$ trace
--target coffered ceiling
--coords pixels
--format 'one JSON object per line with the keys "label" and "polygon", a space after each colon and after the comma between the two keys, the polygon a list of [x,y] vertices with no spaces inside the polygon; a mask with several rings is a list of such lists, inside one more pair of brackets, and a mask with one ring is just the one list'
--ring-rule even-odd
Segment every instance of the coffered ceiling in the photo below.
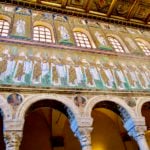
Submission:
{"label": "coffered ceiling", "polygon": [[79,15],[88,17],[99,18],[109,20],[113,20],[123,21],[123,22],[136,24],[150,26],[150,0],[0,0],[3,2],[12,3],[17,5],[21,5],[34,8],[54,11],[62,13],[66,13],[71,15],[75,15],[79,16]]}

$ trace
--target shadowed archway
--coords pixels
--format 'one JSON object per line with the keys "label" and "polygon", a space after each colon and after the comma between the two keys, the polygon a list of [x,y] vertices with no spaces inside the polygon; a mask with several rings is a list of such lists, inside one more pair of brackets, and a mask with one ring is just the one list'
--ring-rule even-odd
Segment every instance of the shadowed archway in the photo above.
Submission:
{"label": "shadowed archway", "polygon": [[[46,99],[33,103],[26,112],[25,119],[22,142],[20,148],[20,150],[39,150],[43,149],[50,150],[67,150],[71,149],[73,150],[80,149],[80,144],[78,140],[74,136],[70,128],[70,125],[69,120],[73,117],[74,117],[70,110],[62,103],[55,100],[50,100]],[[71,140],[71,142],[67,142]]]}
{"label": "shadowed archway", "polygon": [[[127,116],[127,118],[126,119],[122,112],[123,111],[125,111],[122,107],[115,103],[110,101],[101,101],[103,102],[98,102],[93,108],[92,112],[93,122],[92,143],[92,148],[95,149],[101,149],[108,150],[112,149],[123,150],[138,150],[138,147],[136,143],[128,134],[123,125],[129,116]],[[126,111],[126,115],[129,115],[127,112]]]}

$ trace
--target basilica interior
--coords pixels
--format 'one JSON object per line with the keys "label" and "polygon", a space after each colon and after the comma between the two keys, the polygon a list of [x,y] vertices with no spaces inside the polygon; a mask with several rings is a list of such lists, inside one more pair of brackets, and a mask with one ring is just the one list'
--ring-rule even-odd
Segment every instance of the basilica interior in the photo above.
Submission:
{"label": "basilica interior", "polygon": [[1,0],[0,3],[0,150],[150,150],[150,0]]}

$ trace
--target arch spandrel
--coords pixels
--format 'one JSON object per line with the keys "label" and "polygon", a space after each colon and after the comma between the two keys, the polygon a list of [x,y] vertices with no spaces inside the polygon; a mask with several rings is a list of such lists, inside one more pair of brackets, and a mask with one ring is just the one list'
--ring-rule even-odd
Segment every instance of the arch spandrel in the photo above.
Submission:
{"label": "arch spandrel", "polygon": [[15,117],[15,118],[20,120],[24,119],[25,115],[27,111],[30,107],[33,104],[39,101],[46,100],[44,99],[50,100],[57,101],[63,104],[64,105],[68,108],[69,108],[72,113],[73,113],[74,117],[77,117],[78,113],[79,113],[73,102],[73,101],[66,96],[62,95],[48,94],[47,95],[45,94],[41,95],[43,94],[39,94],[37,95],[31,95],[25,98],[24,100],[17,110]]}
{"label": "arch spandrel", "polygon": [[100,103],[101,102],[107,101],[109,102],[113,102],[118,105],[126,111],[128,115],[132,118],[135,118],[136,116],[135,112],[123,101],[124,100],[118,97],[109,95],[110,96],[106,96],[102,95],[104,96],[96,96],[89,99],[85,108],[85,113],[87,116],[91,116],[92,110],[96,104]]}

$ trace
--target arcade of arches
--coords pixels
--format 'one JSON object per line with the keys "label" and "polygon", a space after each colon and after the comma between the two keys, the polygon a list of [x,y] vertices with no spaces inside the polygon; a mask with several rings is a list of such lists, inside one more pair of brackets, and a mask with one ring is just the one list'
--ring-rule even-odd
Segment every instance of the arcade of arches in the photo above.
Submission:
{"label": "arcade of arches", "polygon": [[[78,8],[76,13],[73,8],[74,4],[77,8],[85,2],[82,0],[62,0],[63,6],[59,7],[57,12],[49,11],[49,5],[53,6],[55,11],[60,4],[60,0],[53,0],[51,3],[46,0],[38,0],[37,5],[33,5],[37,0],[12,0],[10,4],[6,2],[0,4],[0,150],[150,150],[150,38],[149,15],[143,20],[135,22],[136,18],[140,19],[139,15],[134,17],[132,10],[137,7],[139,1],[135,1],[133,5],[121,0],[117,3],[113,0],[107,14],[100,16],[99,15],[107,10],[111,0],[107,1],[90,0],[85,7],[87,14],[80,17],[77,13],[83,9]],[[113,18],[113,11],[115,8],[121,16]],[[127,18],[118,20],[126,14],[120,13],[129,9]],[[95,4],[99,5],[97,13],[96,8]],[[131,8],[126,9],[130,4]],[[69,10],[73,13],[70,16]],[[89,8],[90,3],[93,8]],[[133,16],[133,21],[129,19]],[[63,12],[62,9],[68,9]],[[85,14],[83,10],[81,14]],[[148,13],[145,8],[146,14]],[[33,8],[29,7],[36,6]],[[104,20],[105,15],[107,16]]]}
{"label": "arcade of arches", "polygon": [[[1,97],[1,102],[3,103],[2,108],[0,127],[1,131],[0,138],[1,139],[0,146],[2,150],[12,150],[39,150],[43,149],[66,150],[72,149],[74,150],[78,149],[87,150],[108,150],[112,149],[123,150],[148,150],[150,145],[149,122],[149,111],[150,103],[148,99],[143,100],[142,98],[137,99],[136,106],[130,108],[125,102],[117,103],[119,99],[119,101],[123,101],[125,99],[120,99],[120,97],[112,96],[101,96],[91,97],[83,108],[83,100],[88,100],[80,95],[76,95],[81,101],[82,105],[77,106],[73,104],[71,100],[73,97],[69,95],[49,94],[24,94],[25,101],[19,106],[15,106],[16,112],[12,108],[10,112],[7,108],[11,108],[5,101],[4,97]],[[146,101],[141,103],[141,100]]]}

